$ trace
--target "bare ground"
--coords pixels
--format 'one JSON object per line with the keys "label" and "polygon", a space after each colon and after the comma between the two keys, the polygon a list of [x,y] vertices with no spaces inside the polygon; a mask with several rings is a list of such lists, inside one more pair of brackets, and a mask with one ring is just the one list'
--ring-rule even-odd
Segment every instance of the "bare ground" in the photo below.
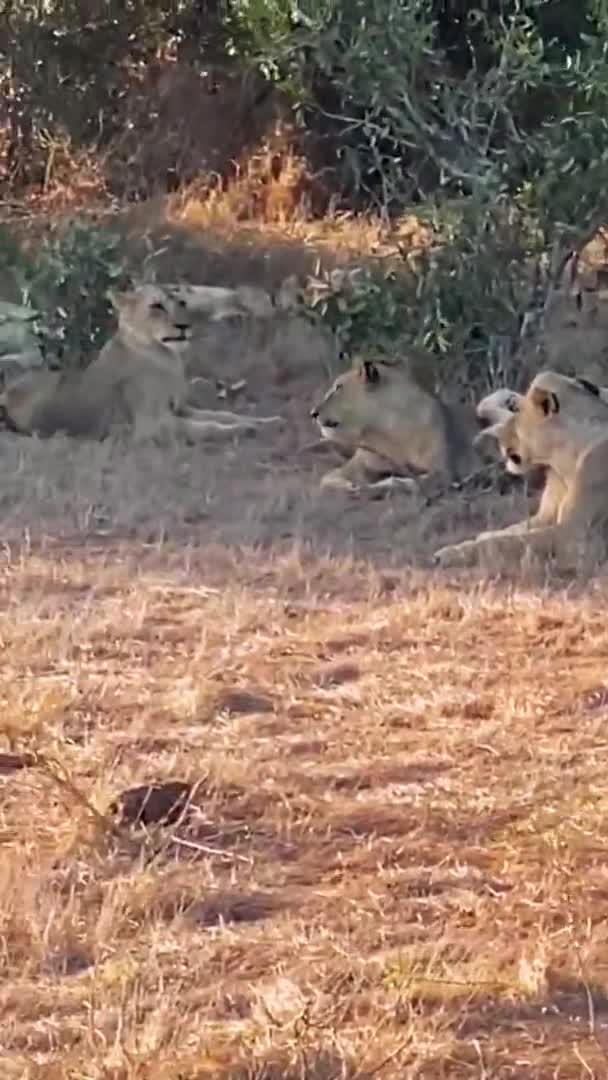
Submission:
{"label": "bare ground", "polygon": [[[319,492],[318,478],[331,456],[315,447],[307,408],[326,375],[306,344],[252,340],[228,373],[248,377],[241,408],[284,415],[282,430],[217,446],[140,448],[1,437],[3,546],[0,556],[3,736],[0,757],[0,1073],[9,1080],[203,1080],[356,1080],[418,1078],[600,1078],[608,1075],[606,899],[607,591],[602,576],[550,581],[538,566],[492,580],[481,573],[440,574],[429,567],[435,546],[523,512],[523,495],[446,498],[427,508],[412,497],[354,498]],[[196,785],[177,821],[130,825],[109,807],[132,786],[170,780]]]}

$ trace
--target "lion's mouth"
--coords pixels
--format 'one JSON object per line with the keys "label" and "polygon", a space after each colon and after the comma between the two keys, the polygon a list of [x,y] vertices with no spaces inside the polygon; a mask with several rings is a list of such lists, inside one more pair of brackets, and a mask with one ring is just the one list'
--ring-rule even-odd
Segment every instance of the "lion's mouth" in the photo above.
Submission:
{"label": "lion's mouth", "polygon": [[329,420],[319,421],[319,425],[322,436],[327,439],[331,439],[335,437],[335,432],[339,425],[337,421]]}
{"label": "lion's mouth", "polygon": [[526,471],[523,467],[522,458],[517,452],[508,452],[506,456],[506,469],[510,474],[518,476],[523,475]]}
{"label": "lion's mouth", "polygon": [[328,417],[323,418],[319,415],[319,411],[315,408],[311,410],[310,415],[317,423],[320,428],[330,430],[337,428],[339,425],[338,421]]}
{"label": "lion's mouth", "polygon": [[187,333],[183,333],[178,335],[173,336],[166,336],[161,339],[164,344],[179,343],[188,343],[189,338]]}

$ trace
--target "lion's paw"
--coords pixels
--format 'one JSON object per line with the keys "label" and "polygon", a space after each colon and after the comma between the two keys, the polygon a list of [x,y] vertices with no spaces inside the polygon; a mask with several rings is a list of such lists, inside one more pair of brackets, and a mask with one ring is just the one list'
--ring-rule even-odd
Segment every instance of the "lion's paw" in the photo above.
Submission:
{"label": "lion's paw", "polygon": [[415,493],[419,491],[419,486],[415,480],[411,478],[391,475],[380,480],[370,482],[368,486],[372,491],[393,490],[400,490]]}
{"label": "lion's paw", "polygon": [[320,489],[326,489],[337,490],[353,494],[359,491],[358,486],[342,474],[339,469],[331,470],[323,475],[320,481]]}
{"label": "lion's paw", "polygon": [[474,557],[477,551],[477,545],[475,541],[464,541],[459,544],[445,546],[439,549],[434,553],[433,560],[434,564],[443,568],[469,565],[474,561]]}

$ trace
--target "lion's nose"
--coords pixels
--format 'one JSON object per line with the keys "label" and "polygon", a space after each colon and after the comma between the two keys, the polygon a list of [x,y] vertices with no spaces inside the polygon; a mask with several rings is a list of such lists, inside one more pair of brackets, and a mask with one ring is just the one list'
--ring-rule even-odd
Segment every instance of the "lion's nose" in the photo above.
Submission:
{"label": "lion's nose", "polygon": [[310,412],[310,417],[313,419],[318,419],[319,413],[318,408],[314,407]]}

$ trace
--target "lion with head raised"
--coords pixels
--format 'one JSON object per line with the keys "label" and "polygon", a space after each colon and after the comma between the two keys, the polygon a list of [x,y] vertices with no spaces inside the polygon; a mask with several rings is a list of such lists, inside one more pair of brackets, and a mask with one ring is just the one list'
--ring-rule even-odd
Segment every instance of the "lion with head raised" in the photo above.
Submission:
{"label": "lion with head raised", "polygon": [[538,511],[530,518],[500,530],[486,531],[471,540],[445,547],[436,552],[435,561],[443,566],[465,565],[484,557],[521,555],[527,547],[541,554],[551,554],[573,541],[585,544],[603,536],[608,522],[608,391],[584,379],[571,378],[552,371],[544,371],[535,377],[526,393],[513,401],[515,409],[477,437],[496,440],[508,472],[522,477],[538,467],[545,469],[546,481]]}
{"label": "lion with head raised", "polygon": [[390,474],[396,475],[409,473],[433,477],[446,482],[458,482],[480,467],[482,459],[472,442],[479,428],[472,406],[445,404],[423,386],[404,365],[364,359],[336,378],[324,396],[312,409],[311,416],[317,423],[323,436],[339,449],[353,455],[345,464],[330,471],[322,478],[321,485],[351,489],[371,484]]}
{"label": "lion with head raised", "polygon": [[[119,319],[116,332],[87,367],[78,371],[34,370],[9,384],[0,398],[8,428],[21,433],[48,436],[59,433],[101,440],[116,430],[128,430],[137,442],[168,432],[194,439],[214,435],[253,429],[260,425],[277,421],[278,417],[251,418],[228,412],[196,409],[188,404],[189,383],[186,372],[186,354],[192,338],[192,319],[188,305],[188,291],[176,287],[145,284],[125,292],[108,294]],[[217,320],[245,312],[235,290],[221,290],[221,295],[208,300],[207,317]]]}

